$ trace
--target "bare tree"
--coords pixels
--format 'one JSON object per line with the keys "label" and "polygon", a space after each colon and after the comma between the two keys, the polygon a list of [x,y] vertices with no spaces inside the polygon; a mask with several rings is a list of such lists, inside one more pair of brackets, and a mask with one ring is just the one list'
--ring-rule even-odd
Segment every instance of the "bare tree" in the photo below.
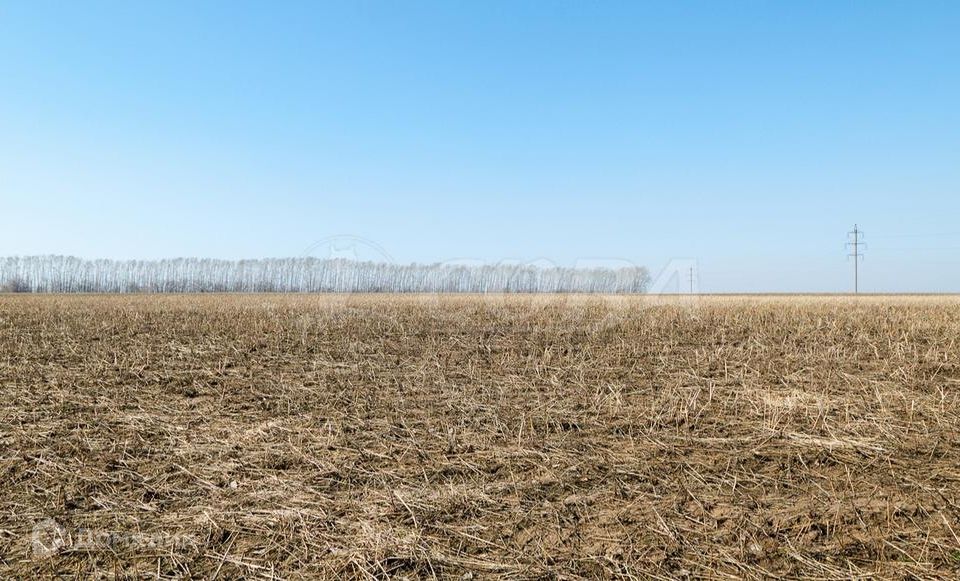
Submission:
{"label": "bare tree", "polygon": [[149,261],[131,260],[88,260],[65,256],[0,257],[0,289],[9,292],[59,293],[82,292],[122,293],[245,292],[431,292],[478,293],[505,292],[554,293],[639,293],[645,291],[649,282],[648,270],[641,267],[580,269],[523,265],[505,265],[395,264],[354,261],[343,259],[291,258],[229,261],[225,260],[184,258]]}

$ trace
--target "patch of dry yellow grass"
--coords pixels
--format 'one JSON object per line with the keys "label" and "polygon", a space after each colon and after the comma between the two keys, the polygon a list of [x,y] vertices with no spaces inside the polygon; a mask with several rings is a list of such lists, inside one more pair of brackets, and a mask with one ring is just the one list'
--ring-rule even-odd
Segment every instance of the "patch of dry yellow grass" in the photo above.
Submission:
{"label": "patch of dry yellow grass", "polygon": [[[222,295],[214,296],[0,296],[0,576],[77,575],[245,577],[566,577],[953,577],[960,573],[960,398],[960,301],[952,297],[820,297],[354,296]],[[54,542],[51,552],[37,551],[37,539]]]}

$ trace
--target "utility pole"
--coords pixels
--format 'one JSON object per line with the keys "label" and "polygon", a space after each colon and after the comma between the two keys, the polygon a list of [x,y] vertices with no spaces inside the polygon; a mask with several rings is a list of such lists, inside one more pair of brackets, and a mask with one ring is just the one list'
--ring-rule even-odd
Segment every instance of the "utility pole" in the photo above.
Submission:
{"label": "utility pole", "polygon": [[859,262],[863,257],[861,250],[865,245],[862,241],[863,233],[855,223],[854,229],[847,234],[850,239],[847,243],[847,247],[853,251],[847,257],[852,257],[854,261],[854,294],[858,294],[858,270]]}
{"label": "utility pole", "polygon": [[691,266],[689,269],[689,285],[690,291],[689,291],[691,295],[694,294],[694,268]]}

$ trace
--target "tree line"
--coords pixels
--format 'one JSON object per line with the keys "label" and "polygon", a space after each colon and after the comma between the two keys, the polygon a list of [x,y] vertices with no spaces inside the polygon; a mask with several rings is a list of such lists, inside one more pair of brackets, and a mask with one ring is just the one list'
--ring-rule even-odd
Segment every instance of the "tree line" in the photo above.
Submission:
{"label": "tree line", "polygon": [[184,258],[156,260],[90,260],[67,256],[0,257],[0,290],[8,292],[55,293],[179,293],[202,292],[370,292],[427,293],[440,292],[463,293],[639,293],[645,291],[649,283],[649,273],[644,267],[606,268],[578,268],[517,265],[398,264],[308,257],[271,259],[231,260]]}

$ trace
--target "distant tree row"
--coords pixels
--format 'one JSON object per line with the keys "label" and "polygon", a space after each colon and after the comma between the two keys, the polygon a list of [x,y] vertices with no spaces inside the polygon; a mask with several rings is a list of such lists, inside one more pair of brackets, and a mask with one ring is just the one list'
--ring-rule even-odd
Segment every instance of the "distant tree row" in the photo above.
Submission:
{"label": "distant tree row", "polygon": [[649,282],[649,272],[643,267],[609,268],[577,268],[510,265],[394,264],[308,257],[279,259],[227,260],[182,258],[161,260],[91,260],[62,256],[0,257],[0,292],[60,293],[82,292],[103,293],[268,292],[441,292],[466,293],[511,292],[550,293],[644,293]]}

